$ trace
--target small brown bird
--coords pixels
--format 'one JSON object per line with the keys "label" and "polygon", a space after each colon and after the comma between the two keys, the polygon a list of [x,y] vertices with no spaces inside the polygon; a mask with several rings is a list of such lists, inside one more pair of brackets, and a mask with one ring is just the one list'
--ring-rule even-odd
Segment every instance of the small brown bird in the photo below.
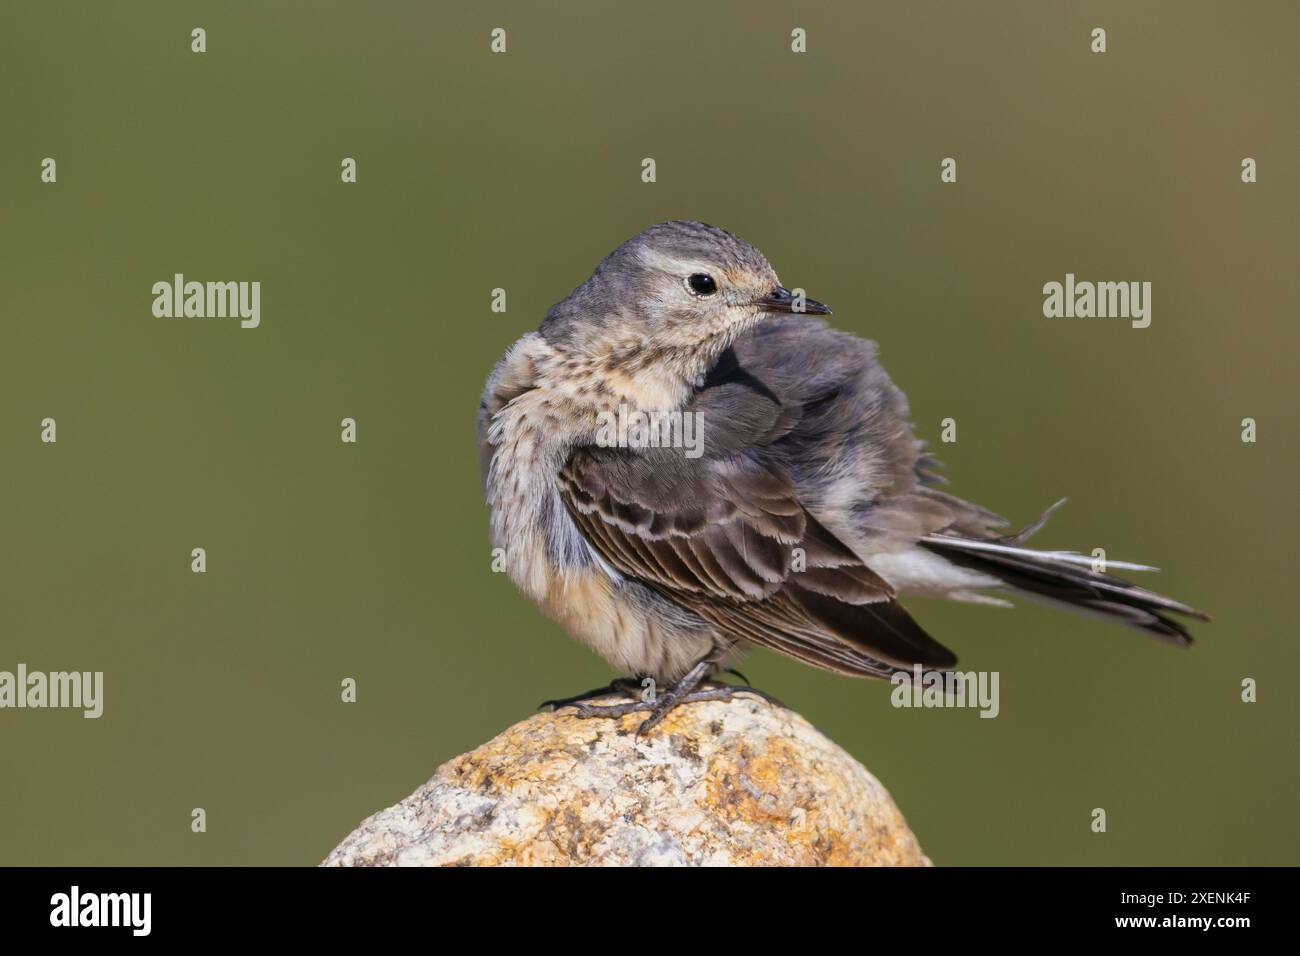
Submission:
{"label": "small brown bird", "polygon": [[[513,582],[550,616],[630,678],[550,705],[575,706],[582,717],[649,711],[642,733],[678,704],[756,691],[710,681],[755,643],[844,675],[889,678],[900,670],[949,671],[957,658],[918,626],[896,598],[901,593],[1004,605],[997,593],[1018,594],[1109,617],[1184,646],[1191,636],[1169,612],[1209,620],[1192,607],[1091,568],[1092,559],[1072,552],[1039,551],[1023,546],[1048,515],[1016,534],[1003,534],[1004,518],[937,489],[937,465],[914,436],[905,399],[878,363],[874,346],[812,318],[831,309],[784,288],[762,253],[722,228],[678,220],[653,226],[612,251],[589,278],[507,351],[489,378],[478,413],[480,459],[491,516],[491,537]],[[611,706],[582,703],[613,690],[632,699]],[[647,700],[637,693],[645,676],[665,689]]]}

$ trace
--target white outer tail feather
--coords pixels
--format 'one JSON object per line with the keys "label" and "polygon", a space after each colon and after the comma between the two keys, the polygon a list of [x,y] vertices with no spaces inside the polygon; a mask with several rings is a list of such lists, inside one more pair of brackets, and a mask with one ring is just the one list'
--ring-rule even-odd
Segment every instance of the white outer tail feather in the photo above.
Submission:
{"label": "white outer tail feather", "polygon": [[[1037,558],[1047,558],[1091,569],[1098,559],[1072,551],[1050,551],[1005,545],[992,542],[977,541],[961,539],[962,550],[975,551],[984,551]],[[1158,567],[1104,558],[1103,562],[1106,569],[1116,569],[1145,572],[1159,572]],[[929,535],[921,540],[942,544],[953,544],[952,539],[941,535]]]}

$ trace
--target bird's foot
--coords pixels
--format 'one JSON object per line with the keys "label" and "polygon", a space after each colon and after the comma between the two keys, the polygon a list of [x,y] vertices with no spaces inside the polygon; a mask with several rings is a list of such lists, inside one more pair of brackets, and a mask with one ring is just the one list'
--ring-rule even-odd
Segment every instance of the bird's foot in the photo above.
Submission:
{"label": "bird's foot", "polygon": [[631,697],[638,697],[643,689],[642,678],[630,677],[622,677],[614,680],[604,687],[595,688],[573,696],[545,701],[538,705],[538,709],[549,707],[554,711],[562,707],[573,706],[590,699],[617,694],[621,694]]}
{"label": "bird's foot", "polygon": [[739,694],[756,696],[774,705],[784,707],[782,703],[774,697],[762,691],[747,685],[730,685],[720,684],[706,687],[695,686],[679,691],[675,686],[651,699],[636,699],[623,703],[602,705],[574,703],[575,715],[580,718],[617,718],[633,713],[649,711],[649,716],[638,726],[637,737],[645,734],[659,723],[675,708],[684,704],[707,701],[728,701]]}

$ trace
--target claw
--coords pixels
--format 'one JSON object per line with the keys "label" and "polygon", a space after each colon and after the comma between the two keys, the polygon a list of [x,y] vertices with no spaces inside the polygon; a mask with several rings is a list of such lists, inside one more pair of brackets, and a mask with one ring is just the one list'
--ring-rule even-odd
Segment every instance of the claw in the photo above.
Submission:
{"label": "claw", "polygon": [[[749,685],[744,675],[731,668],[726,671],[746,680],[742,686],[721,684],[707,687],[700,686],[713,666],[712,662],[704,660],[694,665],[678,682],[652,701],[640,698],[641,680],[637,678],[619,678],[607,685],[572,697],[543,702],[541,707],[550,706],[555,710],[564,707],[573,707],[577,718],[618,718],[635,712],[650,711],[649,715],[638,727],[636,734],[638,738],[654,728],[676,707],[688,703],[717,700],[726,701],[737,695],[750,695],[758,697],[776,706],[785,707],[778,699]],[[612,694],[623,693],[633,698],[627,702],[614,704],[589,704],[584,701]]]}
{"label": "claw", "polygon": [[638,737],[646,733],[663,720],[672,709],[683,704],[710,701],[728,701],[739,695],[754,695],[775,706],[784,707],[782,703],[773,696],[750,686],[721,685],[714,687],[696,689],[676,697],[663,706],[656,708],[647,719],[642,722],[637,731]]}
{"label": "claw", "polygon": [[537,706],[539,710],[549,706],[554,711],[563,707],[579,705],[584,701],[617,693],[629,694],[634,695],[640,691],[640,681],[636,678],[625,677],[615,679],[605,686],[592,689],[570,697],[556,699],[544,701]]}

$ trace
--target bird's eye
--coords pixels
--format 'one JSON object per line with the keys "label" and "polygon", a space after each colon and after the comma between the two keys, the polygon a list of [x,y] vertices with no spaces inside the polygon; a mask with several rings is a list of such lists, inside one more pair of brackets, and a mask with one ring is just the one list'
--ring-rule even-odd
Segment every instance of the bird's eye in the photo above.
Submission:
{"label": "bird's eye", "polygon": [[687,280],[687,285],[691,292],[699,296],[709,296],[713,294],[717,291],[717,285],[714,279],[707,274],[697,273],[689,276]]}

